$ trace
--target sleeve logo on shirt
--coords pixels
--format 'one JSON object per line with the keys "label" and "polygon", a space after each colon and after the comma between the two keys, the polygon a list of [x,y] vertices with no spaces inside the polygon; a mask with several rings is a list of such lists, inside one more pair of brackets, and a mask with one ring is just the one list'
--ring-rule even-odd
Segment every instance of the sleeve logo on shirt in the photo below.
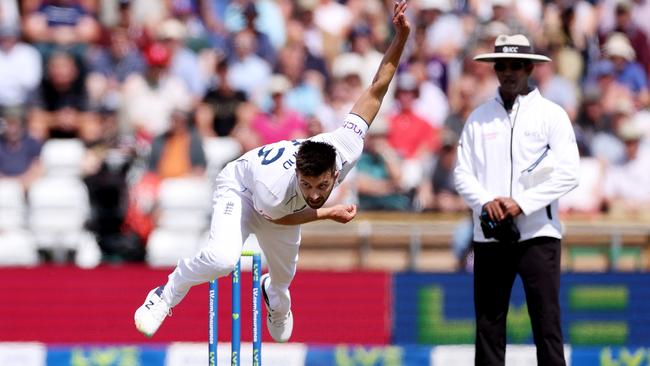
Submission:
{"label": "sleeve logo on shirt", "polygon": [[346,129],[352,130],[354,133],[361,137],[363,137],[363,131],[355,123],[348,121],[346,121],[343,125],[342,127]]}
{"label": "sleeve logo on shirt", "polygon": [[497,138],[499,134],[497,131],[487,131],[483,132],[483,138],[486,140],[493,140]]}
{"label": "sleeve logo on shirt", "polygon": [[230,201],[226,203],[225,209],[223,214],[226,215],[232,215],[234,206],[234,202]]}

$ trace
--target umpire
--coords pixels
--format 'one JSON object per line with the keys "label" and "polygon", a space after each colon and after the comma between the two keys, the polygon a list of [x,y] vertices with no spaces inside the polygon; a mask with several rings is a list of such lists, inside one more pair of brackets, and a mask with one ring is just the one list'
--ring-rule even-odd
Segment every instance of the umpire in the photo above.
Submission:
{"label": "umpire", "polygon": [[523,35],[500,35],[495,42],[494,52],[476,56],[473,60],[492,63],[500,85],[495,96],[475,109],[466,121],[457,151],[457,164],[454,172],[456,188],[474,212],[474,299],[476,322],[475,365],[504,365],[506,340],[506,320],[513,283],[517,274],[521,277],[524,286],[537,354],[538,365],[565,365],[559,303],[561,226],[558,216],[558,199],[578,185],[579,154],[570,120],[562,108],[542,96],[538,90],[529,86],[529,78],[536,62],[550,62],[550,58],[534,53],[529,40]]}

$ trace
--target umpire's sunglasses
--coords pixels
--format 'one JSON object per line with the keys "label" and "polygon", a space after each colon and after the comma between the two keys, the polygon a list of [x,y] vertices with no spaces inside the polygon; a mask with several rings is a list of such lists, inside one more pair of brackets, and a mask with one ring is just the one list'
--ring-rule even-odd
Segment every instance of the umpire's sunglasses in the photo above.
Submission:
{"label": "umpire's sunglasses", "polygon": [[507,70],[508,69],[512,71],[518,71],[522,70],[525,66],[525,62],[516,60],[518,61],[499,61],[495,62],[494,66],[494,70],[498,72],[502,72]]}

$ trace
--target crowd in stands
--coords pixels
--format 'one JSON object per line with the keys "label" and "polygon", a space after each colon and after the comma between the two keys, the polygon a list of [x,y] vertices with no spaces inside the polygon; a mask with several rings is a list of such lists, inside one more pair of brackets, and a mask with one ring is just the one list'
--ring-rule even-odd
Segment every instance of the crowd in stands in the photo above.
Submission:
{"label": "crowd in stands", "polygon": [[[105,257],[113,255],[124,260],[143,260],[145,243],[157,223],[161,181],[177,178],[212,179],[223,164],[250,149],[279,140],[303,138],[336,129],[374,73],[391,36],[390,18],[391,0],[0,0],[0,180],[18,182],[26,197],[24,211],[36,210],[32,190],[54,179],[82,180],[87,194],[88,218],[79,230],[94,237]],[[408,13],[414,30],[396,77],[367,139],[364,153],[351,178],[333,194],[332,202],[357,202],[362,210],[464,212],[468,210],[455,191],[452,174],[458,138],[469,112],[496,93],[498,83],[490,65],[472,61],[474,55],[492,50],[496,35],[522,33],[534,42],[536,51],[552,57],[553,63],[537,65],[532,78],[543,95],[565,108],[574,125],[582,159],[581,186],[561,201],[563,212],[650,218],[650,127],[650,0],[411,0]],[[45,154],[72,141],[65,153]],[[32,218],[16,226],[34,230]],[[65,190],[75,184],[46,184]],[[8,226],[0,229],[0,245],[10,240],[2,237]],[[206,221],[209,217],[210,199],[207,195]],[[60,172],[77,163],[68,175]],[[43,248],[36,234],[35,246]],[[45,192],[56,197],[61,191]]]}

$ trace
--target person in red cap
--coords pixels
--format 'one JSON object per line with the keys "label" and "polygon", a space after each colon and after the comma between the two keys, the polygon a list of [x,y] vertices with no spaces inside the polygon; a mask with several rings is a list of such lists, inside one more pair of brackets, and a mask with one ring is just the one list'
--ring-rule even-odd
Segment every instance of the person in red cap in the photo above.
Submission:
{"label": "person in red cap", "polygon": [[148,66],[145,75],[135,74],[130,75],[124,83],[123,102],[122,108],[128,122],[135,130],[137,135],[145,141],[150,142],[156,136],[166,131],[170,124],[172,111],[177,108],[188,110],[191,106],[192,98],[186,85],[180,78],[170,75],[169,68],[171,57],[171,52],[165,45],[158,43],[151,43],[144,51],[144,58]]}

